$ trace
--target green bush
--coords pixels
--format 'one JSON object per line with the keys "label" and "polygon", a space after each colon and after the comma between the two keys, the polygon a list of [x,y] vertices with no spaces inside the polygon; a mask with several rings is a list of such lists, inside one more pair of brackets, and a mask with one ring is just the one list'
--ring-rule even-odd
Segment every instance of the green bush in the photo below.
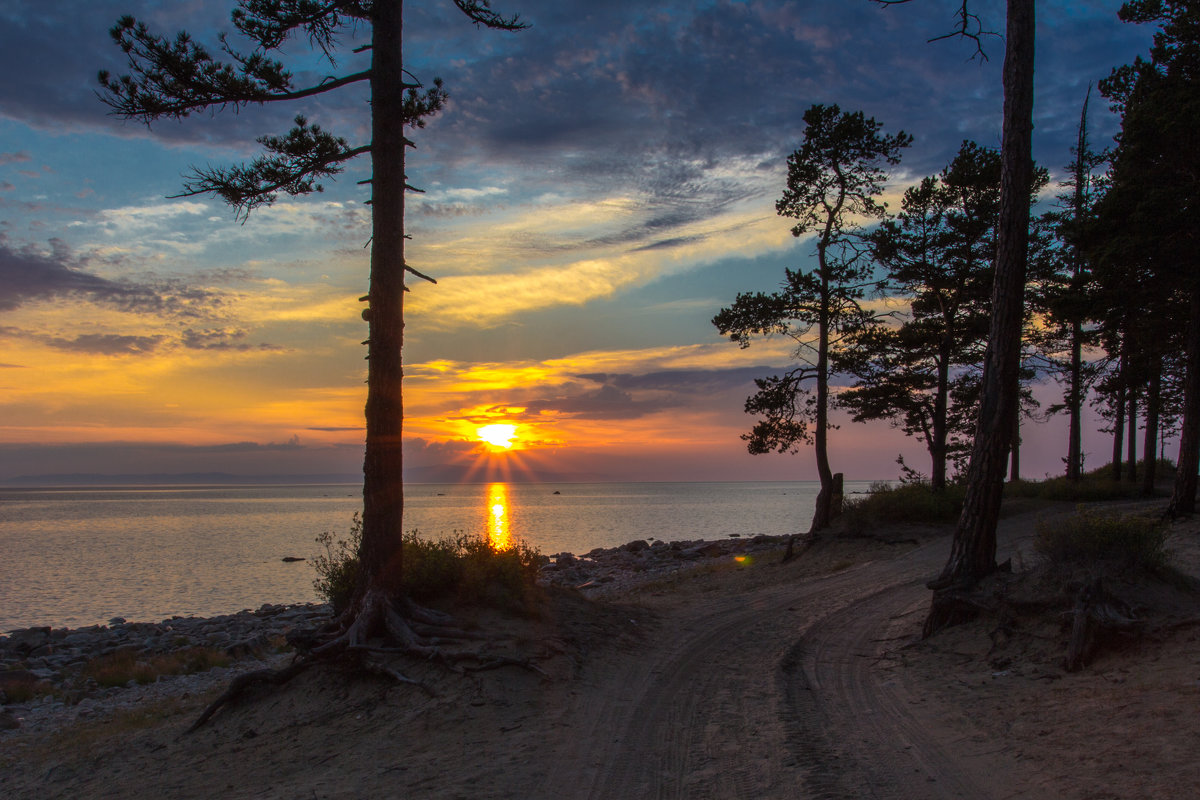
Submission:
{"label": "green bush", "polygon": [[[535,582],[544,559],[537,550],[520,542],[496,549],[486,536],[475,536],[461,532],[436,540],[422,538],[416,530],[403,533],[403,572],[401,578],[402,589],[411,598],[425,601],[451,599],[464,604],[518,606]],[[315,591],[332,604],[336,613],[344,610],[352,598],[358,573],[358,551],[361,541],[361,520],[356,513],[348,539],[335,539],[333,532],[323,532],[316,540],[325,550],[312,560],[318,575],[314,582]]]}
{"label": "green bush", "polygon": [[906,483],[894,486],[882,482],[873,484],[865,497],[845,500],[843,507],[843,515],[851,524],[884,523],[944,523],[956,521],[961,513],[965,490],[962,485],[952,484],[939,491],[934,491],[927,482]]}
{"label": "green bush", "polygon": [[1166,565],[1164,544],[1167,533],[1167,527],[1158,519],[1133,515],[1103,515],[1080,507],[1072,517],[1040,520],[1036,523],[1035,549],[1055,566],[1078,566],[1104,563],[1137,570],[1156,570]]}
{"label": "green bush", "polygon": [[361,543],[362,529],[361,516],[355,512],[348,539],[336,539],[333,532],[325,531],[316,537],[316,542],[325,549],[311,560],[317,574],[313,583],[316,593],[332,605],[335,614],[339,614],[347,608],[353,595],[358,571],[358,554]]}

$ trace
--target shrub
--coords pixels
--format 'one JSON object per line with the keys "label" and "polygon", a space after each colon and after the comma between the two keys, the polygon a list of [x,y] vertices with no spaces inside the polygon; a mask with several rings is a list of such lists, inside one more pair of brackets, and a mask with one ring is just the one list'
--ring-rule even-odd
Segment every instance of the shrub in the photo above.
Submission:
{"label": "shrub", "polygon": [[1036,525],[1035,549],[1055,566],[1077,566],[1104,563],[1136,570],[1158,570],[1166,564],[1164,544],[1167,533],[1166,525],[1156,519],[1133,515],[1103,515],[1080,507],[1072,517],[1038,521]]}
{"label": "shrub", "polygon": [[[457,532],[452,536],[434,540],[422,538],[417,530],[403,533],[403,570],[400,584],[408,596],[423,601],[450,599],[466,604],[519,605],[536,580],[540,566],[545,560],[537,550],[520,542],[496,549],[486,537]],[[316,538],[326,551],[315,557],[313,563],[318,575],[314,582],[315,591],[333,605],[336,614],[344,610],[352,598],[358,573],[358,550],[361,539],[361,520],[356,513],[348,539],[336,539],[333,533],[326,531]]]}
{"label": "shrub", "polygon": [[324,531],[316,537],[316,541],[325,551],[313,557],[312,562],[317,575],[313,583],[315,592],[332,605],[335,614],[339,614],[346,609],[353,595],[358,569],[358,554],[361,543],[362,530],[361,515],[354,513],[348,539],[336,538],[332,531]]}
{"label": "shrub", "polygon": [[847,500],[844,504],[843,515],[851,524],[882,523],[944,523],[956,521],[960,515],[966,488],[957,484],[952,484],[939,491],[933,490],[929,484],[924,482],[914,482],[893,486],[883,483],[873,484],[866,497]]}

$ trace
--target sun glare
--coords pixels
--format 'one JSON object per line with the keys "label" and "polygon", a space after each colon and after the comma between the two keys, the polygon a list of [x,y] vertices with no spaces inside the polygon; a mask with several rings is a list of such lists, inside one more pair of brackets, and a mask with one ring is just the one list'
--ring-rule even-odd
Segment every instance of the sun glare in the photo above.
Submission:
{"label": "sun glare", "polygon": [[505,449],[512,448],[513,440],[516,436],[516,426],[511,424],[491,424],[477,428],[477,435],[479,439],[497,448]]}

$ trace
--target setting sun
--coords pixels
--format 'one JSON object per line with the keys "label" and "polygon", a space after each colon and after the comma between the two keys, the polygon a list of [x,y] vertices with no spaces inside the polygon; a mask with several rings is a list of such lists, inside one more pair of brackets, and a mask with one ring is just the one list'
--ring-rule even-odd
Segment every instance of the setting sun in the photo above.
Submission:
{"label": "setting sun", "polygon": [[478,438],[494,447],[506,449],[511,448],[516,434],[516,426],[511,424],[491,424],[478,428],[477,433]]}

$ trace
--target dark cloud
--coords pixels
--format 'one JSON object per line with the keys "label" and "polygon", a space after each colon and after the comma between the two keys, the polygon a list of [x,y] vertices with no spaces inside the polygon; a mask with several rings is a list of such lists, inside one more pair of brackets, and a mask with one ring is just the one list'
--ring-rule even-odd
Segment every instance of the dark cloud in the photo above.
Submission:
{"label": "dark cloud", "polygon": [[219,350],[248,351],[253,350],[280,351],[284,348],[266,343],[255,344],[244,341],[249,332],[241,329],[223,328],[197,331],[190,329],[184,331],[181,338],[182,344],[185,348],[203,350]]}
{"label": "dark cloud", "polygon": [[155,350],[165,338],[161,336],[148,336],[105,334],[83,334],[70,339],[51,337],[47,337],[41,340],[50,346],[66,351],[105,355],[133,355],[146,354]]}
{"label": "dark cloud", "polygon": [[108,279],[86,270],[87,260],[74,255],[64,242],[52,238],[48,251],[28,246],[16,248],[9,244],[4,234],[0,233],[0,311],[11,311],[29,302],[44,301],[62,297],[76,297],[131,313],[184,317],[207,317],[223,303],[221,296],[213,291],[189,286],[177,280],[151,277],[143,281]]}
{"label": "dark cloud", "polygon": [[[524,401],[524,417],[531,418],[550,413],[588,419],[633,419],[668,410],[702,404],[717,393],[740,389],[752,389],[752,380],[780,369],[772,367],[757,366],[723,369],[670,370],[639,374],[588,373],[575,376],[578,380],[601,385],[593,390],[573,385],[553,396]],[[507,413],[505,408],[497,406],[496,411]]]}
{"label": "dark cloud", "polygon": [[31,160],[31,156],[28,152],[20,151],[18,152],[6,152],[0,153],[0,166],[10,164],[27,162]]}

